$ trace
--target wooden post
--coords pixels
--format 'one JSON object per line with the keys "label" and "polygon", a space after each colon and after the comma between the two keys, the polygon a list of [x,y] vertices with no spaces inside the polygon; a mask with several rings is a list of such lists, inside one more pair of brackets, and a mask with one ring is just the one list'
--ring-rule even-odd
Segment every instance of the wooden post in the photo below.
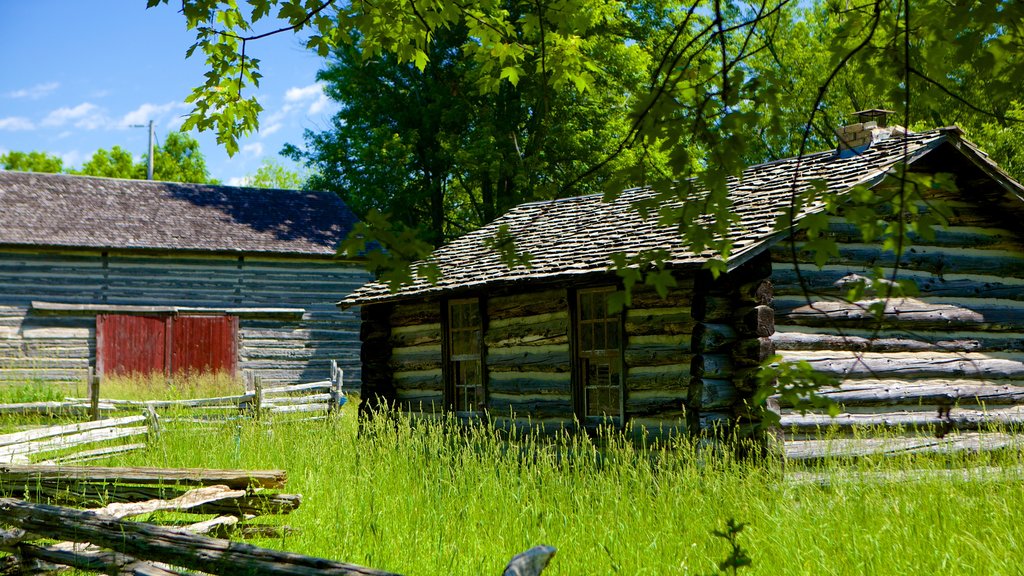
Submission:
{"label": "wooden post", "polygon": [[336,360],[331,360],[331,378],[330,401],[328,408],[328,413],[332,413],[337,410],[340,406],[342,390],[343,375],[343,371],[338,365]]}
{"label": "wooden post", "polygon": [[254,394],[254,404],[253,417],[256,419],[260,419],[263,401],[263,390],[262,377],[258,375],[253,376]]}
{"label": "wooden post", "polygon": [[90,418],[95,421],[100,419],[99,409],[100,391],[100,379],[94,372],[93,368],[91,366],[88,370],[88,387],[90,403]]}

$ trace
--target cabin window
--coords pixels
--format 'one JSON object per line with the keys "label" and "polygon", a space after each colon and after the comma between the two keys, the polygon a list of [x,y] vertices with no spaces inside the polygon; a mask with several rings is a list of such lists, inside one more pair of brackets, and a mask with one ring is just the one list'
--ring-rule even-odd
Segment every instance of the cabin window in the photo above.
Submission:
{"label": "cabin window", "polygon": [[485,404],[485,391],[483,382],[482,357],[482,318],[478,299],[449,300],[447,307],[447,344],[449,356],[449,398],[448,405],[457,412],[480,412]]}
{"label": "cabin window", "polygon": [[620,314],[609,313],[609,298],[616,289],[609,287],[605,288],[578,290],[576,297],[576,330],[577,408],[585,420],[621,419],[623,415],[622,352],[622,319]]}

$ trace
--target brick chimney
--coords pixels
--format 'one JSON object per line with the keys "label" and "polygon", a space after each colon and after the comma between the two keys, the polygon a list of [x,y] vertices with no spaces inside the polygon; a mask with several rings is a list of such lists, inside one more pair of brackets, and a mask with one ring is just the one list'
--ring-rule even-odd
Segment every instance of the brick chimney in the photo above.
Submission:
{"label": "brick chimney", "polygon": [[846,156],[862,152],[875,143],[890,138],[903,138],[907,133],[906,129],[900,126],[889,127],[887,123],[888,115],[893,113],[893,111],[881,109],[869,109],[856,112],[852,115],[857,116],[857,123],[841,127],[836,132],[839,139],[838,150],[840,156]]}

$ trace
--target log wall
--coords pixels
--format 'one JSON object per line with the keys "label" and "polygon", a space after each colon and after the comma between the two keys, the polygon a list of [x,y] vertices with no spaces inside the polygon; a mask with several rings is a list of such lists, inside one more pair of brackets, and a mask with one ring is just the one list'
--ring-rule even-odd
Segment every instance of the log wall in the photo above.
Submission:
{"label": "log wall", "polygon": [[920,292],[917,297],[889,300],[881,323],[865,308],[876,301],[843,302],[844,286],[877,266],[890,278],[896,259],[894,254],[861,242],[858,231],[841,217],[832,217],[828,232],[839,242],[839,253],[819,269],[796,240],[796,263],[790,241],[783,241],[772,249],[777,331],[772,341],[784,359],[805,360],[817,369],[836,376],[841,386],[825,393],[841,404],[843,414],[836,421],[814,414],[804,416],[786,411],[782,421],[796,437],[817,432],[822,426],[838,425],[842,430],[861,425],[898,424],[913,427],[976,428],[988,422],[1005,421],[1004,411],[1016,412],[1024,393],[1024,237],[999,223],[1001,215],[987,211],[984,206],[936,196],[931,207],[942,202],[953,214],[948,228],[936,228],[934,240],[919,239],[899,258],[899,278],[913,280]]}
{"label": "log wall", "polygon": [[360,381],[358,309],[341,311],[333,304],[370,278],[363,270],[324,259],[249,256],[169,255],[87,251],[48,251],[4,248],[0,252],[0,382],[59,381],[82,381],[88,365],[95,365],[95,313],[51,315],[32,310],[31,301],[77,304],[210,307],[304,308],[302,318],[246,317],[240,319],[239,369],[253,369],[270,381],[297,382],[323,378],[330,371],[330,360],[336,359],[345,371],[346,386],[357,388]]}
{"label": "log wall", "polygon": [[[569,289],[535,289],[485,297],[486,322],[483,339],[487,385],[487,405],[490,421],[503,429],[538,426],[550,431],[575,427],[573,392]],[[694,355],[691,342],[694,322],[691,312],[693,276],[679,278],[679,284],[664,300],[651,288],[638,287],[623,320],[625,338],[623,350],[626,419],[638,434],[646,431],[650,436],[663,437],[686,430],[686,407]],[[418,301],[365,307],[364,312],[363,347],[365,378],[364,396],[369,396],[371,379],[380,400],[396,402],[401,409],[424,415],[437,415],[444,409],[444,386],[441,318],[443,303],[439,301]]]}
{"label": "log wall", "polygon": [[625,344],[624,355],[626,370],[625,386],[626,416],[636,432],[643,428],[650,437],[661,438],[686,431],[689,398],[694,360],[693,340],[695,321],[691,308],[693,300],[694,280],[693,275],[679,275],[676,287],[670,289],[664,299],[653,288],[638,285],[634,288],[631,305],[625,312]]}

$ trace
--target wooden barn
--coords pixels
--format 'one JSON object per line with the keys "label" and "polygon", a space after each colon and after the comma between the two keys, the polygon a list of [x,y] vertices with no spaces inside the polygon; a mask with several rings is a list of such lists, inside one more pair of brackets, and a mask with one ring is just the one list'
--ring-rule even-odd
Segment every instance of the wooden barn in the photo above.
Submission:
{"label": "wooden barn", "polygon": [[[520,205],[489,225],[437,250],[431,257],[442,273],[436,285],[422,280],[393,293],[379,283],[368,284],[343,300],[342,305],[362,305],[363,402],[392,402],[417,413],[452,411],[464,416],[484,416],[499,426],[538,425],[553,428],[609,421],[659,435],[750,421],[743,401],[752,395],[757,364],[777,351],[789,360],[807,360],[815,369],[836,375],[842,387],[828,393],[842,404],[842,415],[783,413],[783,423],[800,433],[824,425],[888,424],[972,426],[987,418],[1012,422],[1023,410],[1024,370],[1024,191],[954,127],[910,134],[875,121],[841,128],[843,143],[838,149],[750,167],[729,186],[738,222],[730,231],[734,249],[727,272],[714,281],[703,267],[709,255],[683,250],[675,230],[640,216],[631,205],[652,196],[650,189],[629,190],[608,204],[597,195]],[[789,207],[794,183],[799,191],[823,182],[829,191],[840,193],[865,185],[880,194],[892,188],[894,168],[905,162],[914,173],[949,173],[955,181],[957,192],[929,191],[921,212],[944,206],[951,211],[947,227],[936,227],[934,238],[921,239],[899,257],[899,277],[916,281],[919,296],[888,301],[881,324],[866,310],[873,300],[843,302],[844,286],[875,267],[891,272],[898,258],[880,245],[862,243],[858,232],[840,215],[829,216],[828,233],[838,241],[839,251],[820,269],[791,232],[776,230],[776,217]],[[665,248],[678,286],[664,298],[638,285],[625,312],[609,314],[608,297],[622,286],[608,255]],[[515,239],[517,250],[532,254],[531,265],[509,268],[486,242],[504,225]]]}
{"label": "wooden barn", "polygon": [[334,249],[356,222],[354,215],[335,194],[0,171],[0,382],[81,381],[90,365],[102,375],[138,373],[229,372],[251,369],[271,380],[287,382],[326,378],[332,358],[346,370],[346,385],[359,386],[358,312],[340,310],[334,305],[338,291],[352,291],[370,278],[356,263],[337,261]]}

